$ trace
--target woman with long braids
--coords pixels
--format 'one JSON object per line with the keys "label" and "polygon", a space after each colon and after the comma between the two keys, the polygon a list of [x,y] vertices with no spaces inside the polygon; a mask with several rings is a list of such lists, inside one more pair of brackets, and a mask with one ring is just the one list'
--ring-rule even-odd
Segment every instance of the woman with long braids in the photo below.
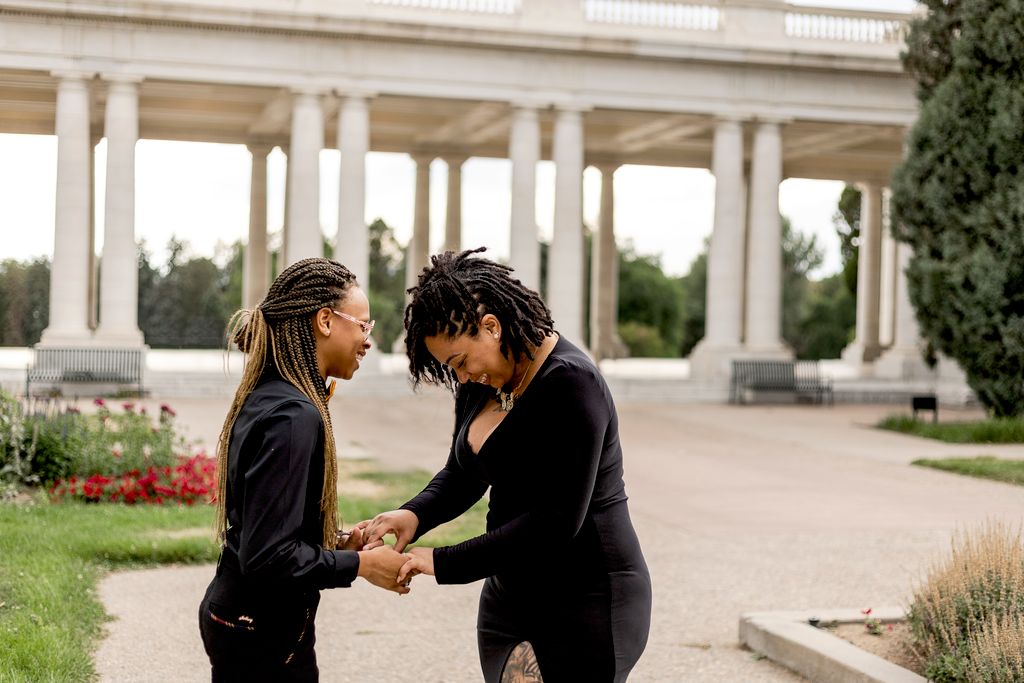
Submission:
{"label": "woman with long braids", "polygon": [[361,551],[361,532],[353,532],[343,546],[338,548],[337,461],[328,401],[335,385],[326,383],[328,377],[351,379],[370,344],[369,302],[350,271],[337,262],[313,257],[291,265],[274,280],[264,301],[251,311],[238,311],[230,326],[230,338],[246,356],[243,376],[221,431],[217,449],[217,530],[223,547],[215,575],[199,608],[200,633],[212,666],[212,681],[318,681],[315,647],[314,621],[321,589],[349,586],[360,575],[374,584],[401,594],[409,589],[395,580],[406,558],[388,546]]}
{"label": "woman with long braids", "polygon": [[490,488],[486,533],[451,547],[413,548],[398,580],[420,573],[434,575],[440,584],[459,584],[484,579],[476,627],[484,681],[537,681],[537,668],[545,683],[624,681],[645,648],[650,624],[651,586],[648,570],[628,513],[615,408],[609,390],[596,366],[585,353],[555,332],[549,310],[537,294],[512,277],[510,268],[474,255],[481,249],[437,255],[419,277],[405,312],[406,344],[413,381],[439,384],[455,392],[455,426],[448,462],[420,494],[398,509],[361,523],[367,548],[378,547],[384,534],[396,535],[396,551],[467,510]]}

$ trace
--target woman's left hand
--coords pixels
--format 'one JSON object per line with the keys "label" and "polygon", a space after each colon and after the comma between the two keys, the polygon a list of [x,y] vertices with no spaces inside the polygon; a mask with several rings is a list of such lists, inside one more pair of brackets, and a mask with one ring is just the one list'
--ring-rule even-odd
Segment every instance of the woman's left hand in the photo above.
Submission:
{"label": "woman's left hand", "polygon": [[434,575],[433,548],[426,548],[418,547],[412,549],[404,554],[409,559],[400,569],[397,579],[397,583],[402,584],[419,574]]}

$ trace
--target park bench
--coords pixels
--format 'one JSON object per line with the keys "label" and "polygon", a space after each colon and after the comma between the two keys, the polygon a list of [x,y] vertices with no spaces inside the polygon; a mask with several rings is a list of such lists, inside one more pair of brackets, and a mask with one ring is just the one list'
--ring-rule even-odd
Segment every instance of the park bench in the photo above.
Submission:
{"label": "park bench", "polygon": [[833,404],[833,389],[831,379],[821,375],[817,361],[763,360],[733,360],[732,365],[732,373],[730,387],[730,402],[743,404],[756,401],[759,393],[799,401],[807,401],[820,404]]}
{"label": "park bench", "polygon": [[139,347],[106,348],[102,347],[37,347],[32,349],[33,361],[26,370],[26,395],[30,396],[30,388],[33,383],[60,384],[74,383],[136,385],[139,396],[143,396],[144,349]]}

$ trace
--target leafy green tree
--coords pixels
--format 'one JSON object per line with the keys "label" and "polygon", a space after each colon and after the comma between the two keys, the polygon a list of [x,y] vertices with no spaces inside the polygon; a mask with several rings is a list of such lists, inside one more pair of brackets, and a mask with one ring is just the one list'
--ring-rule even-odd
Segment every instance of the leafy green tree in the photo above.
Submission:
{"label": "leafy green tree", "polygon": [[369,297],[372,317],[376,320],[373,336],[379,347],[389,353],[393,344],[404,333],[403,322],[405,299],[405,251],[395,237],[392,228],[378,217],[369,227],[370,249]]}
{"label": "leafy green tree", "polygon": [[49,307],[50,264],[47,258],[42,257],[26,262],[20,262],[13,260],[0,261],[0,346],[28,346],[38,342],[42,332],[48,324]]}
{"label": "leafy green tree", "polygon": [[804,333],[806,308],[805,303],[809,296],[811,282],[808,276],[809,272],[821,265],[823,257],[822,251],[817,245],[816,237],[804,235],[794,230],[788,218],[782,217],[783,280],[782,287],[782,337],[799,359],[807,357],[806,353]]}
{"label": "leafy green tree", "polygon": [[705,240],[704,248],[693,261],[687,274],[679,279],[682,295],[681,338],[679,350],[679,356],[688,356],[705,333],[707,261],[709,248],[709,240]]}
{"label": "leafy green tree", "polygon": [[860,233],[861,192],[853,186],[847,185],[843,189],[838,202],[837,210],[833,217],[833,224],[840,239],[843,280],[850,295],[856,298]]}
{"label": "leafy green tree", "polygon": [[982,404],[995,416],[1024,416],[1024,5],[1018,0],[976,0],[972,2],[926,0],[928,15],[912,23],[904,64],[918,83],[920,115],[909,135],[905,159],[893,176],[893,211],[897,237],[911,246],[913,254],[907,269],[909,293],[923,334],[930,344],[959,363]]}
{"label": "leafy green tree", "polygon": [[218,252],[215,257],[215,261],[225,260],[225,265],[222,269],[222,277],[223,293],[228,308],[233,311],[242,307],[242,295],[245,247],[239,239],[230,245],[218,247]]}
{"label": "leafy green tree", "polygon": [[663,272],[659,257],[638,255],[630,246],[619,253],[619,294],[618,311],[620,336],[629,348],[631,355],[648,355],[676,357],[682,341],[682,291],[679,280],[669,277]]}
{"label": "leafy green tree", "polygon": [[155,348],[219,348],[223,346],[225,329],[230,316],[240,305],[240,289],[231,292],[232,268],[239,269],[241,264],[240,245],[233,246],[234,252],[226,267],[221,268],[212,259],[204,257],[186,257],[187,244],[172,237],[168,247],[169,255],[166,274],[155,273],[148,263],[145,251],[140,251],[140,322],[147,344]]}
{"label": "leafy green tree", "polygon": [[805,296],[802,302],[796,340],[792,345],[799,359],[828,359],[840,357],[842,351],[852,340],[856,319],[855,299],[850,293],[843,273],[838,273],[818,281],[808,281]]}

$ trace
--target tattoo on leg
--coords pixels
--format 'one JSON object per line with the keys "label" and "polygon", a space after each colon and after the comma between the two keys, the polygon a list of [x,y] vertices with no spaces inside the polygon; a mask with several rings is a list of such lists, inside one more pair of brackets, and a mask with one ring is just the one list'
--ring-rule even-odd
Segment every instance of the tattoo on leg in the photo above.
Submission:
{"label": "tattoo on leg", "polygon": [[525,641],[518,644],[510,654],[502,671],[501,683],[544,683],[542,678],[533,648],[529,642]]}

